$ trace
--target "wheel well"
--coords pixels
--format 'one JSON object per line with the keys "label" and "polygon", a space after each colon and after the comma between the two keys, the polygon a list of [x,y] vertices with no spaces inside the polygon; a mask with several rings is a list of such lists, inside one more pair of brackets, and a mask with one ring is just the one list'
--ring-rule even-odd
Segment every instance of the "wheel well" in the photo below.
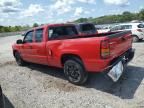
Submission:
{"label": "wheel well", "polygon": [[137,37],[139,36],[132,34],[134,35],[130,35],[132,36],[135,37],[133,36]]}
{"label": "wheel well", "polygon": [[63,67],[64,65],[64,63],[69,59],[74,59],[80,62],[82,62],[82,60],[78,55],[72,54],[63,54],[61,58],[61,63]]}
{"label": "wheel well", "polygon": [[16,54],[17,50],[13,50],[13,55],[15,58],[15,52]]}

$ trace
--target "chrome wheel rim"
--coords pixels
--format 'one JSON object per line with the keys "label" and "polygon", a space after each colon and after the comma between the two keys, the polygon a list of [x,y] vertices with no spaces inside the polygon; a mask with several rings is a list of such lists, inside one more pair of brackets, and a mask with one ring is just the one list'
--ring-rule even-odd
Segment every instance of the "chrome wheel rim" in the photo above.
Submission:
{"label": "chrome wheel rim", "polygon": [[70,81],[75,82],[79,82],[81,78],[80,70],[77,66],[73,64],[68,64],[70,65],[66,65],[64,71],[68,77]]}

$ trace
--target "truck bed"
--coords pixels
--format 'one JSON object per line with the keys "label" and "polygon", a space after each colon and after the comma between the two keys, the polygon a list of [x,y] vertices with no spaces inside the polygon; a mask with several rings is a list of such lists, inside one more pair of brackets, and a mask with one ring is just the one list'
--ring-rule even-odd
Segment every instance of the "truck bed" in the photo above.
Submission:
{"label": "truck bed", "polygon": [[109,39],[110,51],[111,52],[110,56],[115,57],[119,56],[120,55],[126,51],[131,47],[132,43],[131,31],[126,31],[122,32],[113,32],[103,33],[90,35],[86,35],[74,37],[71,38],[89,38],[102,37],[100,38],[104,37],[107,37]]}

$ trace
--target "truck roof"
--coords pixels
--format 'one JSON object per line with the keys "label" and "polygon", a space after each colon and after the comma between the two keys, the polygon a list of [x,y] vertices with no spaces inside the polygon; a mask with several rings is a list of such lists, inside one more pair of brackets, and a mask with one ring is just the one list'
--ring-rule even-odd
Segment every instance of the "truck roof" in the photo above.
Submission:
{"label": "truck roof", "polygon": [[34,27],[26,31],[27,32],[31,31],[35,29],[39,29],[44,28],[48,26],[56,27],[59,26],[76,26],[74,24],[70,23],[61,23],[57,24],[47,24],[36,27]]}
{"label": "truck roof", "polygon": [[37,27],[32,28],[32,29],[36,29],[43,28],[49,26],[54,26],[52,27],[57,26],[74,26],[74,24],[70,23],[62,23],[58,24],[47,24]]}

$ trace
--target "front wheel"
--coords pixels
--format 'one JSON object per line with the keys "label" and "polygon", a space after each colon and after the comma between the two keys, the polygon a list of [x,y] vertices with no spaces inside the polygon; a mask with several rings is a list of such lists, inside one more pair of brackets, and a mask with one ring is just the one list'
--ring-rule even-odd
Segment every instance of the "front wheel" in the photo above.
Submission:
{"label": "front wheel", "polygon": [[15,58],[18,65],[20,66],[24,66],[26,63],[21,57],[19,53],[17,51],[15,54]]}
{"label": "front wheel", "polygon": [[64,64],[64,72],[66,77],[69,81],[70,82],[74,84],[79,85],[84,84],[86,82],[88,77],[88,73],[86,72],[85,71],[83,64],[79,61],[81,60],[67,60]]}

